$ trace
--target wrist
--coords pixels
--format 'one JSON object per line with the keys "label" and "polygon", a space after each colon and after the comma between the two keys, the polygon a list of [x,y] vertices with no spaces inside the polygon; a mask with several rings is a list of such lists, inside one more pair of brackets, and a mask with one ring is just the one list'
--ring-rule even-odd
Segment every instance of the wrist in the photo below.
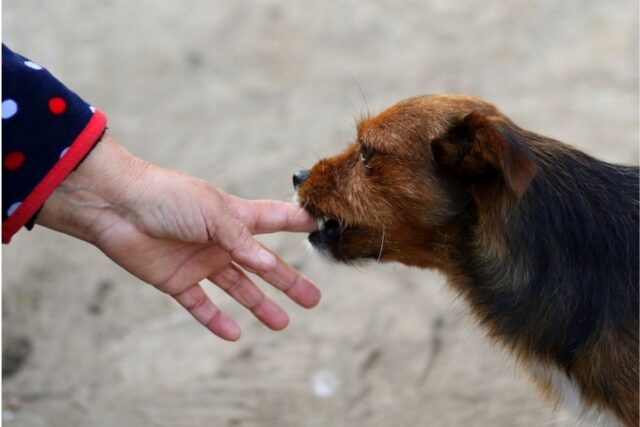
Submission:
{"label": "wrist", "polygon": [[105,135],[102,141],[97,144],[80,166],[65,179],[44,204],[35,223],[73,236],[92,243],[109,227],[127,216],[129,196],[127,190],[133,182],[141,178],[147,168],[147,164],[129,153],[110,136]]}

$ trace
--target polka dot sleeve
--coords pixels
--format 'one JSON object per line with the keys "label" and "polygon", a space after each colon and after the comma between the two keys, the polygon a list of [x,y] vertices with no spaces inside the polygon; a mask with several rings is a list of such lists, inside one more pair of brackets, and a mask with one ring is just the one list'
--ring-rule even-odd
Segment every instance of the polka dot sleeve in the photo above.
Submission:
{"label": "polka dot sleeve", "polygon": [[54,190],[77,166],[101,137],[106,127],[106,117],[67,88],[41,66],[19,55],[2,45],[2,235],[3,243],[8,243],[13,235],[35,215]]}

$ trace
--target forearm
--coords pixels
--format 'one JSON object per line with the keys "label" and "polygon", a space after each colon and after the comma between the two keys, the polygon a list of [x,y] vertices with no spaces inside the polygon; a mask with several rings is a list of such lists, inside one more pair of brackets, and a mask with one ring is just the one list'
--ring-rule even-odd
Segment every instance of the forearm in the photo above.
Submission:
{"label": "forearm", "polygon": [[125,196],[126,190],[142,178],[149,164],[131,155],[111,137],[106,135],[74,172],[69,175],[46,201],[37,219],[37,224],[65,233],[89,242],[95,242],[98,237],[115,222],[128,215],[128,203],[129,197]]}

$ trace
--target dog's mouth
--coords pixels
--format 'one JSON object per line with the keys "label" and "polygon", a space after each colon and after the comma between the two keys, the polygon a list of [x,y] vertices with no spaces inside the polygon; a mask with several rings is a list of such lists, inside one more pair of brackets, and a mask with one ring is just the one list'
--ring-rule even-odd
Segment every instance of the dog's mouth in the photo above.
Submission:
{"label": "dog's mouth", "polygon": [[317,224],[317,228],[316,232],[325,230],[326,229],[334,229],[340,227],[340,221],[335,217],[324,215],[315,216],[316,224]]}
{"label": "dog's mouth", "polygon": [[322,249],[327,249],[340,241],[342,233],[349,227],[341,227],[341,222],[335,217],[324,215],[314,215],[317,223],[317,230],[309,234],[309,242],[316,247]]}
{"label": "dog's mouth", "polygon": [[326,213],[314,206],[305,206],[305,209],[315,218],[317,225],[317,229],[309,234],[308,238],[310,243],[317,249],[323,252],[331,252],[335,257],[340,250],[341,243],[343,243],[345,234],[357,228],[336,216]]}
{"label": "dog's mouth", "polygon": [[361,259],[378,256],[378,248],[371,248],[371,251],[368,250],[369,243],[376,240],[371,238],[370,230],[365,227],[342,220],[338,217],[324,214],[319,214],[312,209],[308,209],[317,222],[317,230],[309,234],[308,239],[312,246],[321,253],[336,260],[349,263],[357,259]]}

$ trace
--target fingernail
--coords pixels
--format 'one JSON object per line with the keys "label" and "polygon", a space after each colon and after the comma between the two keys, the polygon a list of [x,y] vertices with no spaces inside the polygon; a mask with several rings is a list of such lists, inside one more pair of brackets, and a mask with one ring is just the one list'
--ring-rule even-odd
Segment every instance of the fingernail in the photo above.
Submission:
{"label": "fingernail", "polygon": [[316,306],[320,301],[322,297],[321,291],[319,290],[317,290],[316,294],[309,308],[312,308]]}
{"label": "fingernail", "polygon": [[276,259],[274,255],[265,249],[263,248],[258,251],[257,256],[260,263],[264,265],[265,268],[270,268],[275,267],[276,263]]}

